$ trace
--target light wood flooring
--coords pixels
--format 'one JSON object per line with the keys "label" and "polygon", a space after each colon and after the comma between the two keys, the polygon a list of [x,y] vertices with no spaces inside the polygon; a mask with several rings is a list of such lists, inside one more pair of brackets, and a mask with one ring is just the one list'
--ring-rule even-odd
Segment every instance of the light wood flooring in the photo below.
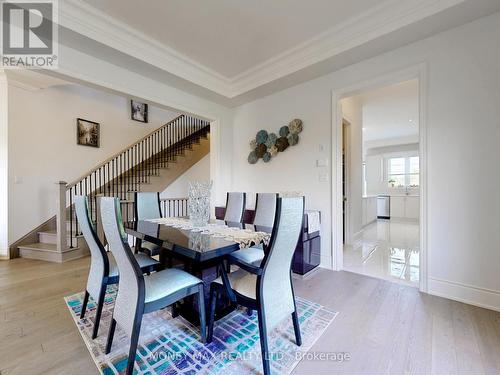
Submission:
{"label": "light wood flooring", "polygon": [[[311,349],[317,352],[348,352],[351,359],[343,363],[328,361],[301,361],[293,374],[468,374],[500,374],[500,313],[491,311],[436,297],[420,294],[417,289],[347,272],[335,272],[320,270],[310,280],[295,280],[296,294],[341,312],[325,333]],[[24,259],[0,262],[0,374],[99,374],[63,301],[63,296],[80,291],[84,288],[88,267],[88,258],[61,264],[54,264]]]}

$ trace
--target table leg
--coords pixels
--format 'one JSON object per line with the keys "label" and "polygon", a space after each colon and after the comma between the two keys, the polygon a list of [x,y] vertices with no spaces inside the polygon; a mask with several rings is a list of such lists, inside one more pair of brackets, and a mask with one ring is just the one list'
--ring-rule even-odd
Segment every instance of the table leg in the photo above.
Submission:
{"label": "table leg", "polygon": [[[204,289],[205,305],[206,307],[210,306],[210,297],[209,293],[210,289],[210,285],[212,281],[219,277],[219,265],[221,264],[219,260],[215,261],[202,263],[191,263],[185,265],[185,270],[190,273],[199,278],[204,282]],[[199,325],[198,301],[196,297],[190,296],[175,304],[174,309],[177,313],[195,325]],[[217,303],[215,316],[217,320],[231,312],[235,309],[234,305],[230,303],[229,299],[222,292],[222,298],[219,298]],[[208,320],[209,309],[206,309],[207,318]]]}

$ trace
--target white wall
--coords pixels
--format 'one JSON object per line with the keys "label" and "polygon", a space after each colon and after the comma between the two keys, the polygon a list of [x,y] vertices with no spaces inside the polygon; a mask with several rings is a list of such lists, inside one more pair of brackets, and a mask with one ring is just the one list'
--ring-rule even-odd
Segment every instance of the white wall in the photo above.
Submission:
{"label": "white wall", "polygon": [[188,196],[188,183],[195,181],[210,181],[210,154],[208,154],[200,160],[178,178],[160,194],[161,198],[183,198]]}
{"label": "white wall", "polygon": [[7,256],[8,252],[9,239],[8,236],[8,87],[6,77],[2,71],[0,71],[0,258]]}
{"label": "white wall", "polygon": [[348,154],[345,158],[349,160],[349,165],[346,171],[346,180],[348,180],[348,216],[349,224],[345,239],[348,244],[352,242],[354,236],[362,229],[363,223],[362,196],[363,192],[362,169],[362,147],[363,143],[362,134],[363,121],[362,104],[358,97],[354,96],[342,100],[341,105],[343,117],[351,123],[346,130],[348,138],[347,143]]}
{"label": "white wall", "polygon": [[[35,91],[29,91],[10,84],[9,89],[9,187],[9,240],[11,244],[55,214],[55,202],[56,182],[61,180],[70,183],[98,164],[177,116],[174,112],[157,108],[153,106],[149,106],[149,123],[145,124],[130,120],[130,101],[126,98],[78,85],[56,86]],[[100,123],[101,147],[97,148],[76,145],[76,119],[79,117]]]}
{"label": "white wall", "polygon": [[137,73],[77,50],[74,45],[59,44],[59,65],[57,73],[75,80],[81,80],[114,92],[123,93],[156,104],[161,107],[172,108],[178,111],[204,117],[211,121],[211,146],[210,159],[211,177],[214,182],[212,205],[219,205],[224,204],[227,191],[231,189],[231,175],[232,163],[233,111],[221,105],[188,93],[162,83],[156,79],[143,76]]}
{"label": "white wall", "polygon": [[[234,120],[233,171],[233,187],[249,191],[275,191],[285,189],[302,190],[307,194],[309,207],[321,209],[323,213],[323,228],[322,255],[324,264],[328,264],[330,255],[331,195],[330,183],[319,183],[318,176],[320,169],[315,167],[316,158],[329,158],[331,143],[331,90],[340,90],[391,72],[425,62],[427,67],[427,88],[426,117],[428,128],[428,265],[429,292],[500,309],[500,278],[498,274],[500,255],[495,239],[499,229],[500,196],[498,190],[500,175],[495,173],[500,155],[498,144],[500,137],[500,75],[497,70],[500,65],[500,14],[495,14],[477,21],[348,67],[341,70],[236,108]],[[250,165],[245,161],[249,151],[248,142],[259,128],[275,129],[295,117],[302,118],[304,126],[300,144],[279,156],[269,164]],[[320,143],[325,146],[324,151],[319,150]]]}

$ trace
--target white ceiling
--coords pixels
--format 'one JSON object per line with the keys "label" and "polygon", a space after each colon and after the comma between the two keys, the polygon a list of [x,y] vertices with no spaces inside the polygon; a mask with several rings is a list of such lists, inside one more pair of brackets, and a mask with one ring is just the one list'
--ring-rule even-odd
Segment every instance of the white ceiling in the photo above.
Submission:
{"label": "white ceiling", "polygon": [[418,93],[418,80],[412,80],[370,91],[358,95],[358,100],[362,103],[363,123],[363,142],[391,139],[410,138],[418,135],[418,114],[419,110]]}
{"label": "white ceiling", "polygon": [[83,0],[88,4],[138,30],[166,46],[170,47],[226,77],[231,78],[275,56],[312,38],[330,28],[336,26],[378,4],[380,0],[223,0],[151,0],[139,2],[135,0]]}
{"label": "white ceiling", "polygon": [[[165,84],[228,106],[236,106],[325,74],[496,12],[500,10],[500,0],[251,0],[65,0],[59,2],[59,42]],[[72,73],[59,71],[61,75],[70,78]]]}

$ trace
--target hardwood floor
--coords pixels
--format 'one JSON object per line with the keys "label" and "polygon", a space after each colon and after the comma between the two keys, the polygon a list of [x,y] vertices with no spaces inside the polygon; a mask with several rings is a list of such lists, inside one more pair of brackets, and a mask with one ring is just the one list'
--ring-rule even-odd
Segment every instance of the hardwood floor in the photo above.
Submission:
{"label": "hardwood floor", "polygon": [[[296,294],[324,305],[341,313],[311,350],[317,352],[348,352],[351,359],[342,363],[330,361],[302,361],[295,370],[294,374],[465,374],[500,374],[500,313],[471,306],[437,297],[420,294],[417,289],[347,272],[335,272],[320,270],[310,280],[295,280]],[[24,259],[0,262],[0,374],[99,374],[61,297],[83,290],[87,276],[88,259],[82,259],[63,264],[55,264]]]}

